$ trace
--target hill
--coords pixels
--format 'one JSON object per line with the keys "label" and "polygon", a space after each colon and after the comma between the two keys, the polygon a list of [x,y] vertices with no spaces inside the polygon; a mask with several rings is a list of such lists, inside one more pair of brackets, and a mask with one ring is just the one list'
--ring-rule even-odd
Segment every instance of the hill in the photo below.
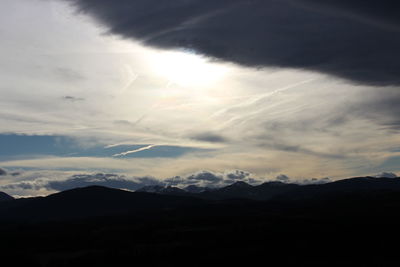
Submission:
{"label": "hill", "polygon": [[0,202],[5,201],[9,201],[14,199],[13,197],[3,192],[0,192]]}
{"label": "hill", "polygon": [[190,195],[168,195],[172,192],[183,193],[174,189],[161,193],[132,192],[95,186],[70,190],[44,197],[12,200],[0,203],[0,227],[2,263],[7,266],[77,266],[181,266],[236,265],[251,266],[263,263],[274,266],[399,266],[400,258],[396,244],[400,237],[400,214],[400,179],[361,177],[320,185],[298,185],[279,183],[270,183],[254,186],[241,182],[210,192],[194,193]]}
{"label": "hill", "polygon": [[134,192],[97,186],[89,186],[91,187],[79,188],[69,190],[43,197],[23,199],[19,199],[0,205],[0,220],[18,220],[37,221],[74,219],[92,217],[121,215],[140,212],[144,212],[159,211],[201,205],[204,201],[191,197],[174,196],[148,193]]}

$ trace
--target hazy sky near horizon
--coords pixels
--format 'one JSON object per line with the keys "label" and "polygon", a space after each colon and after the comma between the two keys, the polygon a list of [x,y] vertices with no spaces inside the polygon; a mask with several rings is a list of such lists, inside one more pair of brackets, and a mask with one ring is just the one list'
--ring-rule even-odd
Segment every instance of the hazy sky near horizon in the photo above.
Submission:
{"label": "hazy sky near horizon", "polygon": [[[155,177],[165,179],[179,175],[184,177],[207,170],[225,177],[228,172],[243,170],[260,179],[271,179],[282,173],[295,179],[332,177],[337,178],[400,170],[400,111],[399,52],[391,49],[400,43],[398,20],[389,12],[378,8],[376,13],[354,9],[357,3],[320,6],[309,0],[261,1],[169,1],[158,1],[26,0],[1,0],[0,8],[0,166],[8,171],[28,174],[0,176],[0,185],[46,178],[52,176],[69,177],[75,174],[99,172],[122,174],[134,177]],[[258,10],[252,16],[249,10]]]}

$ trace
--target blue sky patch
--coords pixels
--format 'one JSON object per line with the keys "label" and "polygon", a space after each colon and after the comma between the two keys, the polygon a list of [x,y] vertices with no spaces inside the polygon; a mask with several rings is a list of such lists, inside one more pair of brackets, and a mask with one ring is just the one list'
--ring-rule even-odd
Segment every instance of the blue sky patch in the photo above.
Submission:
{"label": "blue sky patch", "polygon": [[[81,147],[77,139],[65,136],[35,135],[1,134],[0,137],[0,160],[9,160],[19,158],[28,158],[40,156],[76,157],[103,157],[126,158],[151,158],[155,157],[174,158],[179,157],[192,152],[201,151],[205,151],[205,149],[200,149],[191,147],[175,146],[162,145],[158,146],[153,146],[147,149],[139,150],[150,146],[147,144],[120,145],[107,147],[103,145],[97,145],[89,147]],[[136,152],[123,155],[119,155],[126,152],[140,150]]]}

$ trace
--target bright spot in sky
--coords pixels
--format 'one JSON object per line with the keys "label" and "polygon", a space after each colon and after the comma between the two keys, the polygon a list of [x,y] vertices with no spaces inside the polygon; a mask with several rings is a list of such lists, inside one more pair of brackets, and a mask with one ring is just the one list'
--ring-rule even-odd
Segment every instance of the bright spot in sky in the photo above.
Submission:
{"label": "bright spot in sky", "polygon": [[229,70],[228,66],[218,63],[211,62],[206,58],[193,54],[181,52],[160,52],[155,53],[152,59],[152,65],[157,75],[164,77],[170,82],[183,86],[197,87],[198,86],[210,86],[223,79]]}

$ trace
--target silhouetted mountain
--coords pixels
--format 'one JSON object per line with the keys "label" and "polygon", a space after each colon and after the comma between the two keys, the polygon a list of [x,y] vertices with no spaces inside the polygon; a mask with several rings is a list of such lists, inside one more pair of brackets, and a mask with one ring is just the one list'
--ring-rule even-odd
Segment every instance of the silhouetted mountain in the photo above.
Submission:
{"label": "silhouetted mountain", "polygon": [[167,187],[163,190],[162,189],[162,193],[167,194],[175,195],[179,195],[183,194],[184,195],[188,193],[184,190],[176,187],[170,186],[169,186]]}
{"label": "silhouetted mountain", "polygon": [[0,192],[0,202],[5,201],[9,201],[14,199],[13,197],[3,192]]}
{"label": "silhouetted mountain", "polygon": [[165,210],[198,205],[203,203],[204,201],[192,197],[176,196],[138,192],[133,192],[97,186],[89,186],[91,187],[80,188],[69,190],[43,197],[24,199],[18,199],[9,204],[3,203],[0,207],[0,219],[5,220],[30,220],[34,221],[72,219],[79,218],[101,216],[107,216],[145,211]]}
{"label": "silhouetted mountain", "polygon": [[299,200],[327,199],[330,198],[342,197],[348,195],[373,194],[391,192],[400,192],[400,178],[385,178],[363,177],[357,177],[355,178],[346,179],[324,184],[317,184],[300,186],[296,189],[277,196],[277,199],[286,201]]}
{"label": "silhouetted mountain", "polygon": [[261,200],[267,200],[284,193],[289,192],[296,189],[301,186],[294,184],[288,184],[280,182],[267,182],[257,186],[253,186],[241,181],[240,181],[233,184],[216,190],[209,191],[199,194],[202,198],[219,200],[226,199],[235,199],[242,198],[240,199]]}
{"label": "silhouetted mountain", "polygon": [[254,194],[255,195],[257,200],[268,200],[274,197],[285,193],[289,193],[294,191],[301,187],[300,185],[296,184],[288,184],[276,181],[274,182],[267,182],[253,188]]}
{"label": "silhouetted mountain", "polygon": [[185,186],[184,190],[189,193],[195,193],[193,194],[201,193],[207,191],[212,191],[212,189],[207,187],[202,187],[194,185],[190,185],[186,187]]}
{"label": "silhouetted mountain", "polygon": [[165,188],[165,186],[157,185],[153,185],[149,186],[145,186],[135,191],[135,192],[139,192],[156,193],[161,193]]}
{"label": "silhouetted mountain", "polygon": [[204,192],[200,194],[201,197],[209,199],[214,199],[218,200],[227,199],[234,199],[239,198],[250,199],[254,199],[254,197],[253,186],[241,181],[239,181],[228,186],[224,187],[211,191]]}
{"label": "silhouetted mountain", "polygon": [[316,184],[306,185],[290,184],[277,181],[267,182],[257,186],[253,186],[242,181],[237,182],[228,186],[212,190],[191,185],[183,190],[176,187],[150,186],[142,188],[137,192],[149,192],[167,195],[184,196],[190,196],[213,200],[239,199],[260,200],[267,201],[265,200],[276,199],[288,201],[293,200],[334,197],[345,194],[356,194],[381,191],[400,191],[400,179],[393,178],[357,177],[324,184]]}
{"label": "silhouetted mountain", "polygon": [[238,181],[230,185],[220,188],[215,188],[199,187],[193,184],[182,189],[175,187],[166,187],[158,185],[154,186],[147,186],[135,191],[138,192],[145,192],[162,194],[173,195],[177,196],[182,195],[197,197],[205,199],[217,200],[232,199],[268,200],[280,194],[286,193],[299,187],[299,185],[293,184],[288,184],[276,181],[274,182],[267,182],[257,186],[253,186],[242,181]]}
{"label": "silhouetted mountain", "polygon": [[269,182],[255,187],[241,182],[216,190],[216,195],[209,195],[210,191],[191,195],[215,200],[206,200],[192,197],[117,190],[97,186],[70,190],[45,197],[0,202],[0,227],[2,262],[5,266],[43,266],[50,267],[63,266],[84,267],[121,266],[186,266],[229,265],[253,266],[263,262],[270,266],[399,266],[400,258],[396,244],[400,238],[400,214],[400,179],[362,177],[315,185],[296,185],[277,182]]}
{"label": "silhouetted mountain", "polygon": [[135,191],[136,192],[141,192],[154,193],[168,195],[187,195],[187,192],[184,190],[177,187],[168,186],[166,187],[158,185],[154,185],[156,186],[146,186]]}

